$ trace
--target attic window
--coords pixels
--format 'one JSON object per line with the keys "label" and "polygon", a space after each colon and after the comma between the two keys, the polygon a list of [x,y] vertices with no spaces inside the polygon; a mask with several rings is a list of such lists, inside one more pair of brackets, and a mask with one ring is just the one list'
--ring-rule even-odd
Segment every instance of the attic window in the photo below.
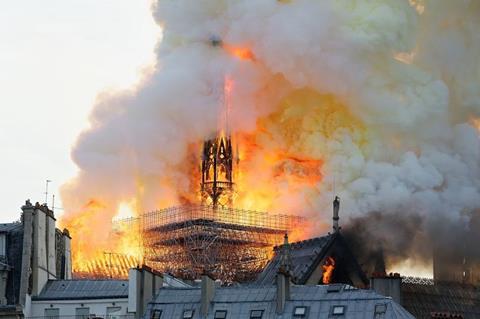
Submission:
{"label": "attic window", "polygon": [[218,310],[215,312],[214,319],[225,319],[227,315],[227,311],[225,310]]}
{"label": "attic window", "polygon": [[342,305],[333,305],[331,309],[331,314],[334,316],[340,316],[345,314],[345,309],[346,307]]}
{"label": "attic window", "polygon": [[189,319],[193,318],[194,310],[185,310],[183,313],[183,319]]}
{"label": "attic window", "polygon": [[151,319],[160,319],[162,312],[161,310],[153,310],[153,311],[151,315]]}
{"label": "attic window", "polygon": [[343,286],[342,284],[332,284],[327,286],[327,293],[340,292]]}
{"label": "attic window", "polygon": [[376,304],[375,307],[375,314],[383,314],[385,313],[387,309],[387,305],[385,304]]}
{"label": "attic window", "polygon": [[250,315],[250,319],[259,319],[263,317],[263,314],[264,310],[251,310]]}
{"label": "attic window", "polygon": [[293,316],[301,318],[306,317],[307,309],[307,307],[303,306],[298,306],[294,308]]}

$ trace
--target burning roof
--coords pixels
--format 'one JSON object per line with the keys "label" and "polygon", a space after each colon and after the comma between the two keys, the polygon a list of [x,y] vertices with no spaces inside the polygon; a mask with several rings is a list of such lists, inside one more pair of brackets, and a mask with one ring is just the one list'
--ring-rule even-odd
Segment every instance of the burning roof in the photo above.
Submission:
{"label": "burning roof", "polygon": [[[240,164],[235,181],[236,207],[263,211],[296,213],[309,219],[309,225],[301,230],[303,238],[326,231],[330,200],[333,190],[345,199],[345,210],[351,217],[360,218],[377,212],[391,220],[398,216],[409,216],[399,228],[375,229],[381,240],[402,249],[384,249],[388,268],[406,261],[406,253],[415,252],[412,259],[423,265],[442,225],[449,229],[468,224],[474,211],[480,207],[480,144],[478,122],[480,111],[477,85],[480,81],[478,69],[480,43],[478,36],[480,7],[476,1],[356,1],[266,1],[254,6],[250,1],[157,1],[151,6],[154,19],[164,30],[156,51],[157,60],[138,86],[130,90],[101,94],[93,108],[90,127],[80,135],[72,153],[79,174],[62,188],[62,200],[66,212],[62,223],[72,231],[74,256],[80,260],[89,259],[105,251],[136,255],[136,245],[128,245],[129,240],[111,241],[107,227],[124,204],[130,207],[134,217],[145,211],[197,202],[200,192],[197,149],[214,134],[224,113],[215,90],[216,82],[226,74],[232,79],[230,123],[230,136],[238,141]],[[411,228],[411,216],[422,222]],[[394,237],[397,229],[410,236]]]}
{"label": "burning roof", "polygon": [[[312,285],[330,283],[346,283],[360,287],[364,287],[368,286],[368,281],[365,275],[361,269],[343,237],[340,233],[334,233],[322,237],[318,237],[302,241],[296,242],[290,244],[291,270],[292,282],[299,285],[310,284]],[[276,275],[278,271],[282,257],[282,246],[276,246],[274,252],[274,256],[255,282],[259,285],[269,285],[274,284]],[[329,278],[328,282],[325,282],[325,274],[328,273]],[[325,267],[327,266],[333,266],[333,268]]]}

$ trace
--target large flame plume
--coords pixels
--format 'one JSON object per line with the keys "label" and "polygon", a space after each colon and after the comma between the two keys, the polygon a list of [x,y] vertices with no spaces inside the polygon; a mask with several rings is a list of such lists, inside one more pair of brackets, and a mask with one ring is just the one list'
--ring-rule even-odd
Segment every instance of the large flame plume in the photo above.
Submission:
{"label": "large flame plume", "polygon": [[113,240],[108,236],[110,222],[127,204],[133,214],[198,200],[198,146],[215,132],[222,106],[214,92],[215,83],[226,74],[232,79],[230,129],[238,145],[237,190],[235,205],[243,208],[300,214],[309,218],[309,226],[300,236],[319,235],[329,227],[331,200],[336,193],[343,199],[342,218],[368,216],[371,211],[398,217],[402,228],[402,216],[418,215],[418,225],[393,235],[379,227],[374,230],[383,245],[415,253],[420,263],[427,262],[436,222],[468,225],[472,212],[480,206],[480,147],[477,126],[480,109],[479,27],[480,2],[476,1],[418,0],[351,1],[347,0],[236,1],[232,0],[178,1],[158,0],[152,5],[153,17],[163,29],[163,38],[157,49],[157,62],[135,90],[101,94],[91,116],[91,127],[81,134],[73,150],[73,158],[79,169],[78,175],[63,187],[62,198],[66,211],[62,222],[72,232],[75,267],[82,270],[86,260],[110,250],[129,255],[137,255],[135,240]]}

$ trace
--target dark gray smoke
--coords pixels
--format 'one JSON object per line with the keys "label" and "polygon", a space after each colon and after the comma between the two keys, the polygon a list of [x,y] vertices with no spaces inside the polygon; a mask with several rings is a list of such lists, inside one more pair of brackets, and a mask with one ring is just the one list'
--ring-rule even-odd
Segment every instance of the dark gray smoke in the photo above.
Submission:
{"label": "dark gray smoke", "polygon": [[465,262],[472,267],[480,264],[480,246],[476,243],[480,243],[480,212],[476,211],[465,215],[463,220],[450,220],[446,218],[439,218],[434,220],[428,219],[415,212],[400,212],[396,214],[376,212],[371,212],[363,216],[351,218],[342,232],[365,271],[369,274],[376,272],[388,272],[395,269],[396,264],[408,258],[413,259],[427,265],[431,264],[435,253],[438,262],[445,264],[460,265]]}

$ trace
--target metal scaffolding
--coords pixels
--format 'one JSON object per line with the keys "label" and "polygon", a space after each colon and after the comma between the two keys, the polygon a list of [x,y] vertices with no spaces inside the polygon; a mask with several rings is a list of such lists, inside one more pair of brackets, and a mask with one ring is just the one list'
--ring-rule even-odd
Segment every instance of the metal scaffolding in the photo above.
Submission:
{"label": "metal scaffolding", "polygon": [[170,273],[178,277],[186,279],[194,279],[199,277],[202,273],[206,273],[225,282],[238,281],[247,281],[254,278],[257,273],[261,271],[271,256],[273,246],[282,243],[283,235],[291,231],[303,221],[301,217],[282,215],[273,215],[268,213],[230,208],[217,207],[202,205],[187,205],[164,209],[144,214],[139,217],[116,221],[115,229],[139,229],[141,233],[145,264],[157,270]]}

